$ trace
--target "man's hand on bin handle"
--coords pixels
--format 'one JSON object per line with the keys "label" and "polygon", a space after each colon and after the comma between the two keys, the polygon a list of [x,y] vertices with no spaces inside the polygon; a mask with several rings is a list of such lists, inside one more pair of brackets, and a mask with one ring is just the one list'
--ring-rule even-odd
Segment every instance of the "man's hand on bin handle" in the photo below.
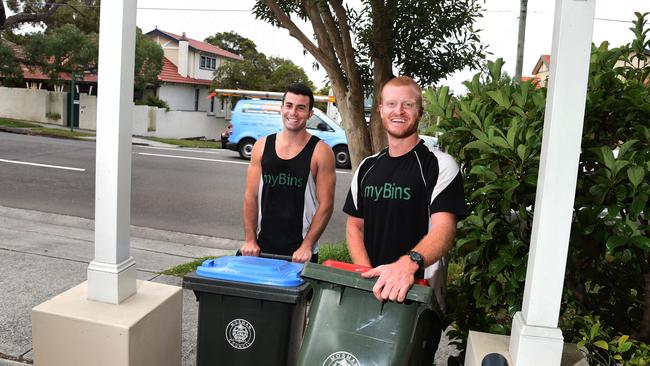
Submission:
{"label": "man's hand on bin handle", "polygon": [[402,256],[396,261],[390,264],[378,266],[361,274],[362,277],[367,278],[379,277],[373,289],[374,296],[380,301],[392,301],[403,302],[409,290],[413,284],[415,279],[414,275],[418,269],[418,265],[407,256]]}
{"label": "man's hand on bin handle", "polygon": [[246,256],[259,256],[261,250],[258,244],[253,240],[249,241],[246,241],[244,245],[240,248],[241,255]]}
{"label": "man's hand on bin handle", "polygon": [[309,245],[305,243],[304,243],[293,253],[292,258],[292,262],[304,263],[310,260],[312,256],[312,250],[311,245]]}

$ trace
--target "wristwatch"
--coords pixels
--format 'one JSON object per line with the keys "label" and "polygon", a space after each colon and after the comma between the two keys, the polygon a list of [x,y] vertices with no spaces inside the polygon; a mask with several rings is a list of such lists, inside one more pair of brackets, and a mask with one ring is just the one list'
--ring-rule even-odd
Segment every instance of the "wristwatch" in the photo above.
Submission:
{"label": "wristwatch", "polygon": [[424,271],[424,259],[421,254],[415,251],[409,251],[407,254],[411,260],[417,264],[418,265],[418,269],[415,276],[418,278],[423,277]]}

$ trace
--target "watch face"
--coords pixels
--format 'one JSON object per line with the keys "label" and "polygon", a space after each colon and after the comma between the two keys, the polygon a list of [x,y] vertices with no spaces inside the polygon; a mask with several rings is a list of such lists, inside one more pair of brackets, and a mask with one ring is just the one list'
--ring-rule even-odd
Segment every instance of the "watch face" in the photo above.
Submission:
{"label": "watch face", "polygon": [[423,257],[419,253],[414,251],[410,251],[408,254],[411,259],[412,260],[417,263],[420,268],[420,270],[423,266],[424,262]]}

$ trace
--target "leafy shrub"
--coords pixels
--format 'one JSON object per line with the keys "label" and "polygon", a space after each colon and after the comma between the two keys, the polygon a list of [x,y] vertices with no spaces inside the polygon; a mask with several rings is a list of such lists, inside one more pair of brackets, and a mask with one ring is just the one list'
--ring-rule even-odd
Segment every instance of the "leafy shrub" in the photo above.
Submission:
{"label": "leafy shrub", "polygon": [[[592,48],[585,119],[574,212],[560,322],[566,341],[578,342],[591,332],[592,324],[581,320],[588,316],[598,319],[605,343],[618,342],[627,334],[647,343],[650,332],[650,267],[647,211],[650,188],[648,181],[650,166],[648,115],[650,111],[650,59],[646,50],[650,48],[650,41],[646,40],[645,15],[637,14],[634,30],[636,38],[630,45],[609,50],[607,44]],[[465,84],[469,92],[458,100],[450,96],[447,88],[425,91],[427,113],[439,118],[440,144],[459,160],[465,181],[465,188],[471,215],[461,223],[452,257],[463,269],[451,284],[448,297],[449,321],[455,326],[449,337],[463,349],[469,329],[502,334],[510,333],[512,317],[521,307],[531,231],[543,126],[546,90],[528,82],[513,82],[501,76],[502,60],[488,63],[486,76],[477,75]],[[619,348],[608,346],[608,357],[616,364],[616,354],[627,354]],[[597,346],[590,337],[583,344],[591,354]],[[640,350],[647,353],[647,345],[627,339]]]}
{"label": "leafy shrub", "polygon": [[61,115],[59,113],[55,112],[47,112],[46,114],[46,118],[57,121],[61,119]]}
{"label": "leafy shrub", "polygon": [[[650,47],[650,40],[644,39],[649,30],[643,30],[645,15],[638,14],[634,29],[636,37],[632,43],[609,51],[606,43],[592,51],[582,148],[576,193],[575,214],[567,265],[565,309],[576,306],[576,313],[599,315],[602,322],[616,330],[648,342],[650,338],[650,245],[647,211],[650,188],[648,181],[650,166],[650,132],[647,115],[650,110],[650,90],[647,84],[650,68],[649,59],[644,48]],[[571,320],[564,316],[563,325],[571,325]],[[565,326],[570,336],[578,336],[570,333],[572,326]]]}
{"label": "leafy shrub", "polygon": [[482,79],[478,74],[469,82],[464,83],[470,92],[461,99],[452,101],[445,87],[437,91],[430,89],[425,92],[427,112],[442,118],[438,127],[443,133],[439,138],[440,143],[459,161],[463,172],[466,194],[471,213],[463,222],[457,233],[457,242],[452,252],[455,262],[462,263],[462,269],[450,285],[448,299],[449,319],[454,322],[454,330],[448,336],[463,348],[469,328],[500,334],[509,333],[512,316],[519,310],[522,299],[532,219],[532,207],[535,197],[545,102],[545,90],[536,88],[531,82],[515,83],[501,77],[502,60],[487,63],[488,74]]}
{"label": "leafy shrub", "polygon": [[615,337],[610,336],[612,329],[604,326],[598,317],[586,316],[579,319],[581,323],[580,332],[580,339],[577,345],[587,359],[589,365],[594,366],[606,366],[619,364],[645,366],[650,358],[650,348],[646,344],[632,340],[627,335],[623,335]]}
{"label": "leafy shrub", "polygon": [[146,105],[161,108],[165,108],[168,112],[169,110],[169,106],[167,102],[154,95],[147,95],[147,97],[143,100],[139,100],[134,103],[137,105]]}

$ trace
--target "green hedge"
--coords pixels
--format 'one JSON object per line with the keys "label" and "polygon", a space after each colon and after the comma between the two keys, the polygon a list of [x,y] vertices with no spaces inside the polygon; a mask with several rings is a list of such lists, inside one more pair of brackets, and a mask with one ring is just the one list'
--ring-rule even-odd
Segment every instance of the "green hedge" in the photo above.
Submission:
{"label": "green hedge", "polygon": [[[646,40],[645,15],[637,14],[634,42],[622,47],[609,49],[606,43],[592,49],[583,138],[560,324],[566,341],[579,343],[592,365],[628,364],[643,365],[650,329],[650,276],[647,208],[650,189],[647,178],[650,170],[650,116],[650,59],[645,50],[650,49],[650,41]],[[463,269],[450,285],[448,300],[449,320],[454,329],[449,336],[464,350],[468,329],[509,335],[513,315],[521,307],[531,232],[543,125],[546,89],[529,82],[514,82],[501,74],[502,60],[488,63],[486,72],[465,83],[469,94],[457,99],[449,95],[446,87],[425,92],[426,112],[439,118],[440,144],[461,163],[471,215],[461,223],[452,255]]]}

